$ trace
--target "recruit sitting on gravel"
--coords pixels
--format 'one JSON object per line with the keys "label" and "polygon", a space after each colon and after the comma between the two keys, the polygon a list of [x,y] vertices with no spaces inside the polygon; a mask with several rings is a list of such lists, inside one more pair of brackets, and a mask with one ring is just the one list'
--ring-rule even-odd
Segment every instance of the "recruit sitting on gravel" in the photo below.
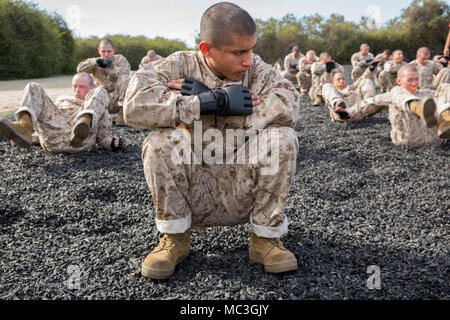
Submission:
{"label": "recruit sitting on gravel", "polygon": [[125,122],[133,127],[146,129],[155,128],[145,140],[142,154],[145,177],[151,191],[156,209],[156,227],[164,235],[159,244],[142,263],[142,275],[159,279],[171,277],[176,264],[188,256],[190,250],[191,228],[240,225],[250,221],[251,227],[249,250],[250,259],[263,264],[267,272],[283,272],[297,269],[297,261],[293,253],[283,247],[280,237],[288,231],[288,221],[283,211],[291,182],[295,173],[298,142],[294,127],[298,118],[300,97],[293,85],[252,51],[256,43],[256,24],[246,11],[232,3],[219,3],[206,10],[201,19],[201,41],[198,52],[192,51],[178,52],[150,64],[144,64],[131,79],[125,99]]}
{"label": "recruit sitting on gravel", "polygon": [[348,106],[352,106],[357,103],[362,101],[367,98],[372,97],[376,95],[376,90],[375,85],[371,79],[373,72],[377,66],[378,62],[374,61],[369,68],[367,68],[363,75],[358,78],[352,85],[346,86],[346,79],[344,73],[340,72],[336,73],[334,76],[331,84],[328,83],[324,84],[322,91],[325,104],[329,107],[331,119],[334,121],[341,121],[341,117],[336,113],[336,109],[340,112]]}
{"label": "recruit sitting on gravel", "polygon": [[123,118],[123,100],[131,74],[131,69],[130,65],[125,57],[119,54],[115,54],[114,46],[111,40],[107,39],[100,40],[98,51],[100,58],[89,58],[79,64],[77,68],[77,72],[86,72],[92,74],[98,85],[104,87],[108,94],[109,94],[110,102],[107,108],[110,114],[117,114],[116,125],[120,126],[124,125]]}
{"label": "recruit sitting on gravel", "polygon": [[[93,78],[88,73],[79,73],[74,76],[72,82],[74,95],[61,96],[53,103],[39,84],[34,82],[28,83],[24,90],[21,106],[15,113],[16,121],[10,121],[4,118],[0,122],[0,135],[11,140],[12,144],[22,147],[29,147],[33,144],[40,144],[46,151],[54,153],[63,152],[73,153],[90,150],[95,143],[98,148],[116,151],[122,147],[122,142],[120,138],[111,136],[111,119],[107,110],[109,99],[108,95],[103,88],[95,87]],[[33,134],[33,127],[36,132]]]}
{"label": "recruit sitting on gravel", "polygon": [[345,72],[344,67],[337,63],[332,60],[331,55],[326,52],[322,52],[319,56],[318,61],[314,62],[311,67],[312,79],[312,84],[311,88],[309,92],[310,97],[313,102],[313,106],[318,106],[324,102],[322,92],[323,85],[326,83],[331,83],[334,75],[339,72]]}
{"label": "recruit sitting on gravel", "polygon": [[416,147],[430,145],[439,145],[443,143],[443,139],[450,139],[450,84],[446,83],[440,85],[436,91],[425,89],[418,89],[419,83],[419,74],[416,67],[407,63],[399,69],[398,74],[397,83],[400,85],[395,87],[390,91],[367,99],[345,110],[350,118],[350,121],[360,120],[383,110],[387,111],[389,120],[392,126],[391,135],[392,143],[400,145],[407,145],[411,147]]}

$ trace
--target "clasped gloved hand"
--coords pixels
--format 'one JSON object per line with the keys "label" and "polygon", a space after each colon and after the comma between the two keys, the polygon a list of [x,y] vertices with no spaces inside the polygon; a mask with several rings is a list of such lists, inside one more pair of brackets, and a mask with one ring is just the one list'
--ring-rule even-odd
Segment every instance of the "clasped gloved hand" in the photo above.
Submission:
{"label": "clasped gloved hand", "polygon": [[445,68],[447,67],[450,60],[450,57],[448,56],[447,56],[442,55],[438,57],[438,60],[445,59],[446,61],[447,62],[443,62],[439,61],[439,63],[441,63]]}
{"label": "clasped gloved hand", "polygon": [[112,64],[112,59],[101,59],[101,58],[96,60],[98,66],[102,68],[110,67]]}
{"label": "clasped gloved hand", "polygon": [[199,81],[186,77],[182,85],[181,95],[196,95],[199,97],[200,105],[200,115],[213,114],[224,117],[229,116],[250,115],[253,110],[252,98],[248,88],[244,86],[231,86],[212,90]]}
{"label": "clasped gloved hand", "polygon": [[289,66],[291,70],[292,71],[298,71],[297,65],[295,64],[290,64]]}
{"label": "clasped gloved hand", "polygon": [[380,62],[381,61],[374,61],[374,63],[373,61],[369,67],[370,71],[371,71],[373,72],[377,66]]}
{"label": "clasped gloved hand", "polygon": [[330,73],[332,70],[336,68],[336,66],[335,62],[327,62],[326,65],[326,72]]}

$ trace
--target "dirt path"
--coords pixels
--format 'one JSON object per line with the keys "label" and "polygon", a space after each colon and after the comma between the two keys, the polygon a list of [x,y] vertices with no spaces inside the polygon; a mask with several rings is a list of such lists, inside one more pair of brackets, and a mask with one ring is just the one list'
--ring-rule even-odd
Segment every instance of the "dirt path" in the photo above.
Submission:
{"label": "dirt path", "polygon": [[52,100],[56,99],[61,94],[71,94],[71,84],[72,76],[59,76],[55,77],[36,79],[18,80],[0,81],[0,114],[7,114],[12,112],[18,108],[21,102],[24,87],[25,87],[28,82],[37,82],[42,85],[46,92]]}

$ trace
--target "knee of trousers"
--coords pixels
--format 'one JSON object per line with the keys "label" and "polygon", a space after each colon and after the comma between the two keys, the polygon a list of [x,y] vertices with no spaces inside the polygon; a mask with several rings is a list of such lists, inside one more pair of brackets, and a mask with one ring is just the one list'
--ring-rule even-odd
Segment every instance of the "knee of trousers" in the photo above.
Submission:
{"label": "knee of trousers", "polygon": [[[271,154],[270,158],[274,157],[274,151],[278,153],[278,162],[280,166],[285,168],[291,166],[291,165],[295,166],[296,158],[298,152],[299,146],[298,139],[296,131],[292,128],[288,127],[273,127],[269,129],[268,134],[268,138],[270,141],[270,149]],[[278,150],[273,150],[274,146]]]}
{"label": "knee of trousers", "polygon": [[186,155],[190,157],[190,145],[189,141],[184,134],[182,130],[171,128],[159,128],[161,129],[156,129],[149,133],[143,144],[142,156],[143,162],[149,161],[156,164],[160,161],[168,162],[169,161],[175,165],[183,163],[183,151],[185,151]]}

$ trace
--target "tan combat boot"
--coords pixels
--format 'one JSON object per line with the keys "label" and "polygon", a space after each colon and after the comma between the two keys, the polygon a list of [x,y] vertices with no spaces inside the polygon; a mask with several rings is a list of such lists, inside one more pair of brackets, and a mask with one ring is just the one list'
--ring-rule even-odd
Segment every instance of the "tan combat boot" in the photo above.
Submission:
{"label": "tan combat boot", "polygon": [[313,106],[318,106],[323,103],[323,98],[320,96],[316,96],[313,103]]}
{"label": "tan combat boot", "polygon": [[165,279],[169,277],[174,273],[175,267],[178,263],[182,261],[189,255],[190,249],[190,243],[191,231],[189,230],[182,234],[164,234],[160,241],[158,246],[146,257],[142,264],[141,275],[155,279]]}
{"label": "tan combat boot", "polygon": [[267,238],[259,237],[254,233],[252,231],[249,247],[249,256],[251,261],[257,262],[263,264],[266,272],[274,273],[278,273],[290,271],[297,269],[297,261],[293,253],[283,247],[282,241],[278,238]]}
{"label": "tan combat boot", "polygon": [[116,126],[126,126],[126,124],[124,120],[123,113],[123,107],[119,107],[119,109],[117,115],[116,122]]}
{"label": "tan combat boot", "polygon": [[443,139],[450,139],[450,109],[446,109],[448,110],[443,111],[440,116],[439,118],[438,131],[438,136]]}
{"label": "tan combat boot", "polygon": [[19,120],[17,121],[9,121],[3,118],[0,122],[0,136],[10,139],[17,145],[21,147],[30,147],[32,144],[32,133],[33,127],[31,115],[28,112],[24,111],[18,114]]}
{"label": "tan combat boot", "polygon": [[70,143],[71,147],[78,148],[82,146],[84,141],[89,135],[90,129],[91,129],[92,119],[91,115],[86,114],[80,117],[72,129]]}
{"label": "tan combat boot", "polygon": [[425,99],[411,101],[409,105],[411,112],[420,118],[425,125],[429,128],[436,126],[437,122],[435,114],[436,110],[436,105],[433,99],[429,97],[423,98]]}

